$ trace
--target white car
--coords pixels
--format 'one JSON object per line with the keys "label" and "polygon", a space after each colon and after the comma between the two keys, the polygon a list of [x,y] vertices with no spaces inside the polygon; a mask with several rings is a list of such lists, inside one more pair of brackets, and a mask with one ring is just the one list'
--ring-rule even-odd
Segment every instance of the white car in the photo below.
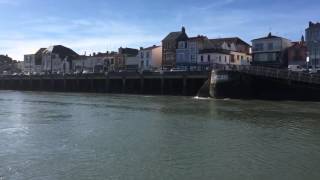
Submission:
{"label": "white car", "polygon": [[305,70],[302,66],[298,65],[289,65],[288,68],[288,70],[296,72],[302,72],[306,70],[306,68]]}
{"label": "white car", "polygon": [[185,69],[177,68],[173,68],[169,71],[172,72],[186,72],[188,70]]}

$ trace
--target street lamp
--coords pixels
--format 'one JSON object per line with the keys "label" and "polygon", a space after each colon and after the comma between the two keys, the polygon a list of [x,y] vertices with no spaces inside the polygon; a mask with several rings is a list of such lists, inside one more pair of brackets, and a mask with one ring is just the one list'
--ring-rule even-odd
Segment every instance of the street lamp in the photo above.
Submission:
{"label": "street lamp", "polygon": [[306,60],[307,64],[307,69],[309,72],[309,63],[310,61],[309,52]]}

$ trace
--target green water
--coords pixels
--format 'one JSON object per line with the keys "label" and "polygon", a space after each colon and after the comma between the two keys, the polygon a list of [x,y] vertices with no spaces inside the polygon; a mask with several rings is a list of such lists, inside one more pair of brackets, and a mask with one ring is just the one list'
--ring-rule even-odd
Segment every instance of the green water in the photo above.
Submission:
{"label": "green water", "polygon": [[260,101],[220,100],[203,100],[185,97],[135,96],[125,95],[77,94],[0,91],[0,179],[68,179],[109,179],[120,180],[124,179],[151,180],[177,179],[181,180],[218,179],[236,180],[241,179],[263,180],[278,179],[299,180],[303,179],[316,180],[320,179],[320,103],[308,102],[282,102]]}

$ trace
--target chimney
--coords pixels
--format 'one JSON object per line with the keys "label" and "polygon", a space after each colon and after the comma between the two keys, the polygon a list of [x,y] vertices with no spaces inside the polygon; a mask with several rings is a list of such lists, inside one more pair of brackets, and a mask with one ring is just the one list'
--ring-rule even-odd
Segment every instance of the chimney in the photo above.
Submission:
{"label": "chimney", "polygon": [[186,31],[185,27],[183,25],[182,27],[182,33],[185,33]]}
{"label": "chimney", "polygon": [[302,35],[301,40],[301,44],[304,44],[305,40],[304,35]]}
{"label": "chimney", "polygon": [[314,25],[312,21],[309,21],[309,27],[312,27]]}

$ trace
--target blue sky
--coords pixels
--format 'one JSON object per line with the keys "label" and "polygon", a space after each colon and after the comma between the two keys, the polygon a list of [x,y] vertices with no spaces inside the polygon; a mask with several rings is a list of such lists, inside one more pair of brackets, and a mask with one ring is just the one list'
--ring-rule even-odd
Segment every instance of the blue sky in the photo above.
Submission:
{"label": "blue sky", "polygon": [[23,60],[23,54],[32,54],[39,48],[57,44],[63,44],[73,49],[80,54],[98,51],[115,50],[119,47],[132,47],[149,46],[155,44],[159,44],[169,31],[179,31],[182,25],[186,27],[188,36],[205,35],[211,38],[237,36],[247,41],[265,35],[270,31],[277,35],[283,36],[293,40],[299,40],[310,20],[315,21],[320,21],[320,0],[310,0],[306,1],[300,0],[185,0],[160,0],[156,1],[148,0],[0,0],[0,54],[6,54],[18,60]]}

